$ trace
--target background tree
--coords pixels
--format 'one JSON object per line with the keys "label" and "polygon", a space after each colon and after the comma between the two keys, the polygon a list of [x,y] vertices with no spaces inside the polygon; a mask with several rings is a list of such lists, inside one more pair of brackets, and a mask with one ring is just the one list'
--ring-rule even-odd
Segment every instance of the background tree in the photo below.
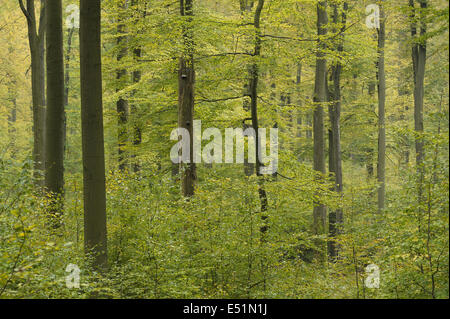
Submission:
{"label": "background tree", "polygon": [[45,28],[46,24],[45,19],[46,14],[45,5],[45,1],[41,1],[41,5],[38,25],[35,10],[35,0],[26,0],[26,8],[22,0],[19,0],[20,7],[27,20],[28,32],[28,37],[31,60],[32,93],[33,109],[33,130],[34,134],[33,157],[36,181],[40,186],[44,185],[44,180],[42,176],[44,172],[45,162],[45,74]]}
{"label": "background tree", "polygon": [[386,147],[386,130],[385,115],[386,93],[385,59],[385,46],[386,26],[385,28],[386,21],[384,5],[381,0],[380,7],[380,26],[378,30],[378,51],[379,57],[377,63],[378,99],[378,149],[377,172],[377,180],[379,184],[378,193],[378,212],[379,214],[383,213],[385,206],[385,187]]}
{"label": "background tree", "polygon": [[[327,1],[319,1],[317,5],[317,28],[318,42],[316,57],[315,85],[314,88],[314,101],[315,105],[314,114],[314,170],[322,175],[325,174],[325,159],[324,130],[323,107],[325,102],[327,102],[326,80],[327,74],[327,64],[325,56],[326,44],[323,38],[327,33],[327,25],[328,21],[327,10]],[[317,234],[325,232],[326,222],[326,207],[320,200],[315,202],[313,215],[314,223],[314,230]]]}
{"label": "background tree", "polygon": [[[118,153],[119,169],[122,173],[127,169],[128,163],[126,151],[128,138],[128,131],[127,127],[129,115],[129,110],[128,101],[122,94],[124,93],[118,93],[122,95],[118,98],[117,105],[118,126]],[[119,3],[118,9],[119,13],[118,16],[118,24],[117,31],[118,35],[117,40],[117,44],[118,50],[117,57],[118,65],[128,53],[128,42],[127,40],[124,20],[126,19],[125,14],[127,13],[128,5],[128,0],[125,0]],[[125,87],[128,73],[125,68],[117,70],[117,80],[119,85],[116,92],[119,92]]]}
{"label": "background tree", "polygon": [[[334,190],[342,199],[343,187],[342,157],[341,146],[341,128],[340,130],[342,97],[341,92],[341,75],[343,66],[341,61],[344,48],[344,33],[347,26],[346,24],[348,7],[348,3],[344,2],[341,9],[335,2],[333,5],[333,22],[335,26],[341,25],[340,29],[333,31],[338,32],[338,41],[336,50],[337,54],[337,61],[332,66],[331,76],[333,80],[333,86],[331,105],[331,140],[332,140],[330,153],[330,172],[334,172]],[[328,253],[331,260],[335,260],[339,254],[339,246],[335,241],[338,234],[342,232],[344,223],[343,208],[339,208],[334,211],[330,211],[329,216],[329,232],[331,239],[328,244]],[[341,16],[340,22],[338,17]]]}
{"label": "background tree", "polygon": [[190,135],[190,146],[189,163],[182,163],[181,168],[181,176],[182,194],[187,197],[194,195],[195,180],[197,179],[196,172],[196,165],[194,162],[193,132],[194,106],[195,95],[194,91],[195,77],[194,59],[193,22],[193,0],[180,0],[180,13],[183,18],[182,36],[183,40],[183,53],[179,60],[178,81],[178,126],[187,130]]}

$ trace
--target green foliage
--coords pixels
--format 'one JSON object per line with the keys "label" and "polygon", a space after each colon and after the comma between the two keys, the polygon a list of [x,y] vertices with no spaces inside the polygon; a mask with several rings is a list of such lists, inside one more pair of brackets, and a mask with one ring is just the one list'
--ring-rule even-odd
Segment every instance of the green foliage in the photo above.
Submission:
{"label": "green foliage", "polygon": [[[177,2],[171,0],[129,1],[126,8],[120,0],[102,0],[102,26],[105,142],[107,174],[108,271],[103,274],[93,272],[83,251],[83,180],[82,176],[78,31],[71,35],[71,50],[65,47],[69,94],[66,109],[65,190],[63,226],[56,230],[50,229],[45,209],[48,203],[34,184],[31,158],[32,140],[30,80],[25,21],[15,0],[0,3],[0,42],[8,44],[0,46],[0,214],[0,298],[398,298],[449,298],[449,236],[448,43],[448,1],[434,0],[425,14],[429,27],[426,37],[428,48],[424,111],[425,130],[421,137],[414,131],[411,45],[407,3],[385,1],[388,20],[386,51],[387,97],[386,129],[387,133],[386,208],[382,215],[377,214],[376,194],[378,185],[372,171],[377,159],[376,67],[377,55],[376,30],[368,30],[364,24],[366,1],[351,1],[343,53],[338,56],[332,49],[338,36],[332,30],[341,26],[329,23],[327,62],[341,61],[343,65],[341,134],[344,186],[343,197],[333,192],[333,176],[318,176],[312,168],[313,140],[311,135],[316,41],[316,0],[269,0],[262,16],[262,53],[260,57],[252,56],[254,41],[253,12],[240,12],[239,1],[195,1],[193,22],[180,18]],[[242,107],[248,104],[249,65],[256,62],[260,69],[258,109],[261,127],[273,127],[276,123],[280,130],[279,176],[260,178],[244,176],[244,166],[224,164],[199,165],[195,196],[189,200],[181,197],[178,176],[172,174],[170,131],[177,127],[177,62],[183,50],[182,28],[187,22],[193,27],[196,74],[195,119],[201,119],[203,127],[240,127],[249,113]],[[325,260],[327,235],[315,236],[311,229],[314,200],[319,197],[330,211],[341,207],[344,213],[344,224],[338,239],[340,255],[335,263]],[[129,171],[118,172],[118,125],[116,105],[118,98],[127,99],[130,110],[127,126],[129,137],[134,127],[142,128],[142,143],[136,146],[130,136],[124,149],[128,155]],[[425,141],[424,179],[420,180],[414,157],[414,140],[417,136]],[[70,263],[80,267],[80,289],[66,287],[66,268]],[[258,190],[262,182],[268,197],[268,231],[262,235],[263,220]],[[368,264],[378,265],[380,272],[380,289],[366,288]],[[118,62],[117,56],[125,47],[128,53]],[[133,163],[140,163],[140,172],[131,172]],[[140,81],[132,81],[135,71],[142,73]],[[69,41],[70,30],[64,29],[65,43]],[[126,76],[118,79],[118,70],[126,70]],[[143,52],[139,58],[133,54],[137,48]],[[13,110],[17,110],[17,119],[10,119]],[[422,199],[417,197],[419,186],[423,191]],[[122,23],[124,34],[117,33]],[[127,38],[118,44],[119,35]],[[67,0],[64,5],[78,3]]]}

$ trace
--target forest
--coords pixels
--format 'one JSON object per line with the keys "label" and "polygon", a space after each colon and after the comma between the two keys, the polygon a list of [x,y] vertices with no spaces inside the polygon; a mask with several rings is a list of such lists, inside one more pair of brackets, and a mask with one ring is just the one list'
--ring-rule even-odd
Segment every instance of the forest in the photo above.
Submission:
{"label": "forest", "polygon": [[0,0],[0,299],[449,299],[449,1],[441,0]]}

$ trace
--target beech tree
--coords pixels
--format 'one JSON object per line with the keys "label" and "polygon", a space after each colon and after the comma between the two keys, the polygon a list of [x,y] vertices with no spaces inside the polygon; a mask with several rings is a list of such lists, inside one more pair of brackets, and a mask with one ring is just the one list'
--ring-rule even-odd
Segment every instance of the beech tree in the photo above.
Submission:
{"label": "beech tree", "polygon": [[[327,8],[327,0],[324,1],[319,1],[317,5],[317,33],[318,37],[317,44],[315,79],[314,92],[314,107],[313,124],[314,146],[314,170],[323,175],[327,172],[325,170],[324,129],[323,106],[327,99],[327,83],[327,64],[325,55],[326,43],[322,37],[327,34],[327,25],[328,21]],[[325,232],[326,222],[326,206],[318,200],[316,200],[314,205],[313,218],[314,232],[318,234]]]}
{"label": "beech tree", "polygon": [[195,79],[194,54],[193,27],[192,29],[193,18],[193,0],[180,0],[180,14],[183,20],[183,25],[182,36],[184,49],[182,55],[179,59],[178,80],[178,126],[187,130],[190,135],[190,146],[189,163],[180,163],[182,192],[184,196],[189,197],[194,195],[195,182],[197,178],[196,173],[196,164],[194,163],[193,148],[193,133],[194,105],[195,95],[194,91]]}
{"label": "beech tree", "polygon": [[386,140],[385,115],[386,93],[385,59],[385,38],[386,34],[385,27],[385,12],[383,3],[381,1],[380,6],[380,27],[378,30],[378,53],[377,70],[378,92],[378,149],[377,172],[377,180],[379,184],[378,191],[378,213],[380,214],[384,211],[385,205],[385,178],[386,156]]}
{"label": "beech tree", "polygon": [[418,7],[415,0],[409,0],[411,27],[411,35],[413,43],[412,48],[412,59],[414,83],[414,123],[415,135],[416,164],[418,172],[418,196],[419,206],[423,199],[423,184],[424,172],[422,167],[424,159],[424,141],[422,136],[424,129],[423,117],[424,95],[424,83],[426,66],[427,52],[427,42],[426,38],[427,26],[425,11],[428,7],[428,0],[418,0]]}
{"label": "beech tree", "polygon": [[84,202],[84,231],[85,253],[93,258],[93,267],[101,270],[107,266],[107,242],[105,176],[104,137],[103,128],[101,50],[101,27],[100,22],[101,0],[81,0],[80,4],[80,54],[81,106],[83,173],[84,190],[83,194]]}
{"label": "beech tree", "polygon": [[[343,181],[341,143],[341,107],[342,103],[341,84],[341,77],[343,66],[341,61],[344,48],[344,33],[346,28],[346,24],[348,7],[348,3],[344,2],[341,9],[335,2],[333,5],[333,22],[336,26],[339,22],[342,27],[335,31],[338,35],[338,41],[336,50],[337,54],[337,61],[332,66],[331,77],[333,81],[333,87],[330,104],[331,110],[330,114],[331,124],[331,145],[329,153],[330,161],[330,166],[329,170],[334,173],[334,190],[342,199],[343,191]],[[339,253],[339,248],[336,242],[336,238],[338,234],[342,233],[344,220],[342,207],[329,212],[329,232],[331,239],[328,244],[328,253],[331,260],[335,261]]]}
{"label": "beech tree", "polygon": [[33,158],[36,182],[43,187],[45,181],[42,177],[44,173],[45,161],[45,71],[45,28],[46,24],[45,20],[46,14],[45,5],[45,1],[41,0],[41,5],[39,18],[37,20],[34,0],[26,0],[26,7],[22,0],[18,0],[21,9],[27,20],[28,32],[28,37],[31,60],[31,73],[33,116]]}
{"label": "beech tree", "polygon": [[[129,110],[128,101],[124,96],[120,96],[116,102],[118,121],[118,154],[119,170],[122,172],[126,171],[128,164],[126,151],[128,136],[128,131],[127,127],[129,115]],[[128,0],[122,0],[118,7],[119,13],[117,32],[118,33],[117,42],[118,51],[117,58],[117,62],[120,63],[125,58],[128,53],[128,44],[127,38],[124,34],[126,33],[124,20],[125,18],[125,11],[128,7]],[[119,83],[119,87],[115,90],[118,92],[125,87],[128,73],[126,69],[122,68],[116,71],[116,78]]]}
{"label": "beech tree", "polygon": [[54,215],[58,215],[62,214],[63,197],[64,187],[64,168],[63,164],[64,154],[64,102],[65,98],[64,85],[65,81],[64,76],[63,30],[62,29],[62,0],[49,1],[46,5],[47,26],[46,39],[47,102],[45,139],[46,139],[45,181],[46,191],[50,193],[51,203],[50,212]]}

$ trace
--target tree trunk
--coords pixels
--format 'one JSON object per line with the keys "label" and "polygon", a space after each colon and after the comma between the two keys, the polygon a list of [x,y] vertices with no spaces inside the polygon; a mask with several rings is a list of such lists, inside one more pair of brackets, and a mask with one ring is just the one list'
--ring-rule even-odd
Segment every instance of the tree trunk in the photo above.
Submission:
{"label": "tree trunk", "polygon": [[[248,68],[248,74],[249,78],[245,84],[243,89],[244,95],[243,106],[243,110],[247,113],[250,109],[250,104],[248,98],[250,95],[250,80],[252,76],[250,66]],[[245,152],[244,157],[244,172],[245,176],[250,177],[255,173],[255,163],[249,163],[248,158],[248,152]],[[240,7],[242,16],[251,11],[254,4],[254,1],[244,0],[240,0]],[[244,132],[247,129],[252,128],[252,125],[244,122],[249,119],[245,119],[243,124],[243,128]]]}
{"label": "tree trunk", "polygon": [[301,88],[302,76],[302,64],[300,61],[297,65],[296,85],[298,109],[296,113],[297,118],[296,125],[296,137],[298,141],[297,142],[296,149],[298,153],[297,158],[300,162],[303,160],[302,155],[302,146],[301,139],[303,135],[302,133],[303,129],[303,120],[302,101],[301,92],[302,92]]}
{"label": "tree trunk", "polygon": [[[14,158],[17,151],[16,145],[17,129],[16,131],[17,109],[17,92],[9,87],[8,92],[9,90],[9,96],[12,106],[11,110],[8,116],[8,132],[11,148],[11,157]],[[13,84],[15,88],[16,83],[13,80]]]}
{"label": "tree trunk", "polygon": [[[369,147],[365,149],[366,170],[367,170],[368,179],[372,179],[374,176],[374,163],[373,159],[375,151],[371,144]],[[368,93],[371,99],[372,100],[375,95],[376,89],[376,85],[377,87],[376,81],[371,81],[369,84],[368,89]],[[371,127],[375,125],[373,121],[372,117],[369,117],[368,122],[370,126]],[[369,110],[375,112],[375,108],[374,105],[370,104],[371,110]]]}
{"label": "tree trunk", "polygon": [[194,191],[196,178],[196,164],[194,163],[193,148],[193,131],[194,97],[195,74],[193,48],[194,44],[191,24],[193,13],[193,0],[180,0],[180,12],[182,17],[187,17],[184,21],[183,30],[184,50],[183,55],[179,60],[179,68],[178,81],[179,85],[178,108],[178,124],[180,128],[184,128],[188,130],[190,135],[190,159],[189,163],[180,163],[182,194],[186,197],[190,197],[194,195]]}
{"label": "tree trunk", "polygon": [[102,102],[101,42],[100,9],[100,0],[81,0],[80,13],[80,37],[81,91],[82,138],[84,194],[84,219],[85,253],[93,258],[93,268],[101,270],[107,267],[107,240],[106,217],[105,169],[103,125]]}
{"label": "tree trunk", "polygon": [[[62,214],[63,210],[64,170],[63,166],[64,150],[64,143],[63,139],[64,133],[64,64],[63,41],[62,16],[62,0],[47,1],[46,8],[47,26],[46,39],[47,104],[46,116],[45,145],[45,182],[46,190],[51,196],[51,202],[50,213],[56,217]],[[55,220],[56,224],[53,226],[58,226],[59,221]]]}
{"label": "tree trunk", "polygon": [[[139,162],[136,155],[137,149],[142,142],[142,126],[140,122],[137,104],[134,102],[131,106],[131,113],[134,117],[133,130],[133,135],[132,139],[134,148],[134,151],[132,155],[133,163],[133,171],[136,173],[140,171],[141,169]],[[136,23],[138,23],[140,19],[144,19],[147,15],[147,2],[143,5],[145,6],[142,15],[140,9],[138,0],[132,0],[132,5],[136,15]],[[139,66],[142,55],[142,47],[138,44],[133,50],[133,56],[135,63]],[[135,84],[140,82],[142,77],[142,72],[139,67],[132,73],[132,80]],[[136,97],[137,90],[133,90],[132,95]]]}
{"label": "tree trunk", "polygon": [[386,91],[385,64],[385,15],[383,2],[380,2],[380,27],[378,31],[378,53],[379,55],[377,65],[378,96],[378,151],[377,170],[378,192],[378,213],[380,214],[384,211],[385,205],[385,169],[386,147],[385,113]]}
{"label": "tree trunk", "polygon": [[[259,135],[258,110],[258,95],[259,73],[259,67],[257,63],[253,63],[250,68],[250,74],[251,74],[249,91],[250,93],[251,102],[250,108],[251,112],[252,126],[255,131],[255,137],[256,145],[255,149],[256,155],[256,162],[255,167],[257,176],[262,176],[261,171],[262,164],[261,163],[260,153],[261,147]],[[258,2],[254,17],[255,37],[255,46],[253,55],[258,58],[261,54],[261,35],[260,24],[261,14],[264,4],[264,0],[258,0]],[[268,223],[267,208],[268,204],[267,199],[267,195],[264,187],[262,177],[259,180],[259,189],[258,191],[261,203],[261,217],[263,224],[260,229],[262,235],[264,236],[268,229]]]}
{"label": "tree trunk", "polygon": [[70,78],[70,62],[72,45],[72,41],[73,35],[75,31],[75,28],[70,28],[68,31],[67,46],[67,50],[65,60],[65,85],[64,83],[65,89],[64,112],[64,134],[63,138],[64,142],[64,152],[66,153],[68,147],[67,138],[67,110],[69,103]]}
{"label": "tree trunk", "polygon": [[[125,150],[128,138],[127,127],[129,111],[128,102],[122,95],[118,100],[116,104],[118,119],[118,157],[119,169],[122,173],[126,171],[128,164],[126,152]],[[124,37],[125,30],[125,26],[123,19],[124,14],[120,11],[119,16],[119,23],[117,29],[118,36],[117,43],[119,50],[117,57],[118,65],[128,53],[127,40],[125,35]],[[118,87],[116,88],[116,92],[120,92],[125,86],[127,75],[127,71],[124,67],[123,69],[117,69],[116,78],[118,81]],[[123,10],[127,8],[127,0],[122,0],[122,2],[119,6],[119,10]]]}
{"label": "tree trunk", "polygon": [[34,0],[27,0],[25,8],[23,1],[19,0],[20,7],[27,20],[29,45],[31,60],[31,75],[33,122],[33,149],[34,177],[37,185],[43,188],[45,180],[42,177],[44,173],[45,163],[45,103],[45,82],[44,59],[45,17],[45,2],[41,0],[41,7],[39,21],[39,31],[37,24],[35,11]]}
{"label": "tree trunk", "polygon": [[[315,81],[314,98],[315,106],[313,118],[314,144],[314,169],[320,174],[325,174],[324,140],[324,132],[323,103],[327,101],[326,81],[327,69],[324,51],[326,44],[319,39],[316,58],[316,68]],[[316,200],[314,204],[313,217],[313,229],[316,234],[324,233],[326,225],[326,206],[319,201],[321,200]],[[319,1],[317,8],[317,25],[318,35],[321,36],[326,35],[327,31],[326,26],[328,22],[326,9],[327,5],[327,0]]]}
{"label": "tree trunk", "polygon": [[[335,182],[334,190],[341,198],[343,194],[343,180],[341,152],[341,132],[340,128],[341,106],[341,82],[342,64],[339,60],[332,68],[333,88],[333,94],[331,123],[332,131],[332,151],[329,153],[332,158],[332,166],[334,170]],[[328,243],[328,253],[330,261],[335,261],[339,255],[339,246],[336,241],[336,236],[342,232],[343,222],[343,210],[339,208],[334,211],[331,211],[329,215],[329,233],[330,239]],[[342,56],[343,50],[343,37],[346,26],[348,4],[344,1],[342,14],[340,34],[337,50],[339,56]],[[338,8],[337,4],[334,4],[334,24],[337,25],[338,21]]]}
{"label": "tree trunk", "polygon": [[[137,148],[142,142],[142,132],[141,125],[137,122],[139,121],[137,107],[135,103],[131,107],[131,111],[134,116],[133,135],[133,144],[135,148],[135,153]],[[140,165],[137,159],[136,153],[132,155],[133,161],[133,171],[136,173],[140,171]],[[133,79],[133,83],[139,83],[141,80],[142,74],[140,70],[135,70],[132,75]],[[140,59],[142,55],[142,49],[140,47],[133,49],[133,54],[136,62]],[[137,94],[134,90],[133,95]]]}
{"label": "tree trunk", "polygon": [[[423,187],[424,171],[423,167],[424,155],[424,144],[422,135],[424,130],[423,117],[424,93],[424,82],[426,63],[427,46],[426,41],[423,37],[426,32],[426,23],[423,14],[424,14],[423,10],[427,8],[427,0],[423,0],[419,1],[421,10],[420,14],[416,17],[416,9],[414,4],[414,0],[409,0],[410,9],[412,10],[411,17],[411,33],[413,40],[412,56],[414,76],[414,119],[416,136],[415,139],[416,161],[418,176],[417,189],[418,187],[418,196],[419,206],[423,201]],[[420,35],[421,39],[417,39],[418,33],[417,35],[418,23],[420,30]],[[414,21],[417,19],[418,22]]]}

